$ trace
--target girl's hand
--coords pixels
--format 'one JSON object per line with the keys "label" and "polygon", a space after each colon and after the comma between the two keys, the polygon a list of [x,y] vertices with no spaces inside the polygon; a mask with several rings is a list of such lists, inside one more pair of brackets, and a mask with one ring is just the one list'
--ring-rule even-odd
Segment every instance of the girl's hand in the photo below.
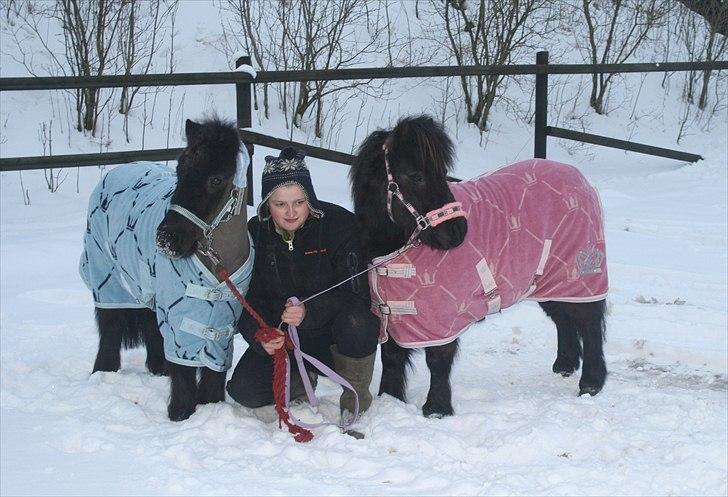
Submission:
{"label": "girl's hand", "polygon": [[299,326],[305,317],[306,311],[304,304],[294,305],[287,302],[283,313],[281,316],[281,321],[294,326]]}
{"label": "girl's hand", "polygon": [[263,348],[269,355],[273,355],[277,349],[280,349],[284,344],[285,339],[283,333],[278,329],[279,337],[267,342],[264,342],[261,344]]}

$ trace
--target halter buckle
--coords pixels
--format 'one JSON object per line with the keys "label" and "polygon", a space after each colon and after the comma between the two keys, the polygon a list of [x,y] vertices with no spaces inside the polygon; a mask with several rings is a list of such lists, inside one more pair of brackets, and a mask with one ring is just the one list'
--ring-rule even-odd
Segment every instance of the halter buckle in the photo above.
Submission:
{"label": "halter buckle", "polygon": [[395,181],[391,181],[390,183],[389,181],[388,188],[389,192],[393,193],[397,193],[399,191],[399,187],[397,183]]}
{"label": "halter buckle", "polygon": [[416,218],[416,222],[417,226],[420,230],[424,230],[431,226],[431,222],[429,218],[421,215]]}
{"label": "halter buckle", "polygon": [[221,262],[221,260],[217,254],[212,247],[211,242],[203,246],[198,241],[198,246],[197,251],[201,254],[205,256],[211,261],[214,266],[218,266]]}

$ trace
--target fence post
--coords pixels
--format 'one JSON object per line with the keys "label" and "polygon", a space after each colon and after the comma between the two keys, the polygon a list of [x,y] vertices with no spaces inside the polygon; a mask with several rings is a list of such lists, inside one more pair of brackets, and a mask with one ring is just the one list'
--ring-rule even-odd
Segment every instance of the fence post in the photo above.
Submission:
{"label": "fence post", "polygon": [[[535,124],[534,147],[534,157],[539,158],[546,158],[547,140],[547,134],[546,130],[547,124],[547,107],[548,101],[547,97],[548,89],[548,73],[536,73],[535,100],[535,115],[534,120]],[[548,66],[549,51],[541,51],[537,53],[536,64]]]}
{"label": "fence post", "polygon": [[[237,128],[252,128],[252,116],[251,97],[252,83],[236,83]],[[254,207],[253,192],[253,160],[254,146],[251,144],[246,144],[251,161],[246,174],[247,180],[247,204]],[[241,56],[236,61],[235,66],[238,68],[243,65],[252,65],[251,56]]]}

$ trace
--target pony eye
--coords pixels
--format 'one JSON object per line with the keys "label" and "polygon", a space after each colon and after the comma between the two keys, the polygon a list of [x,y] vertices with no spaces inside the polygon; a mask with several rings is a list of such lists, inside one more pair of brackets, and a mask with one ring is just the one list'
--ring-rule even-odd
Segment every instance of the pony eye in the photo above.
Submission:
{"label": "pony eye", "polygon": [[223,182],[223,180],[221,176],[213,176],[209,178],[209,184],[214,187],[219,187]]}
{"label": "pony eye", "polygon": [[419,183],[424,181],[424,177],[422,173],[420,172],[414,172],[407,175],[407,176],[410,181]]}

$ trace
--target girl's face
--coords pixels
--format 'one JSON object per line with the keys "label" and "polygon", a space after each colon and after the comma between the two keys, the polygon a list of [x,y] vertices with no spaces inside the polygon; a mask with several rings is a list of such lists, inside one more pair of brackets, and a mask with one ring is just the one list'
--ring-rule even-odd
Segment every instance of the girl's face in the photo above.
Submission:
{"label": "girl's face", "polygon": [[271,214],[272,219],[279,228],[291,234],[301,227],[307,219],[310,213],[307,197],[303,189],[297,185],[281,186],[276,189],[268,200],[267,204]]}

